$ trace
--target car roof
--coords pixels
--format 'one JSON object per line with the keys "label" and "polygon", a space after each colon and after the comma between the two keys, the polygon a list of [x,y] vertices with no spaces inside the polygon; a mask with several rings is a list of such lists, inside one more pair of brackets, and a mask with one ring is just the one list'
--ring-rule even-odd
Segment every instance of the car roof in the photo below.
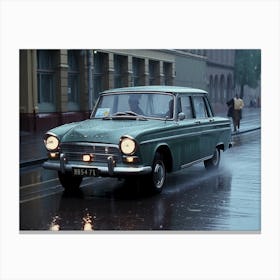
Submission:
{"label": "car roof", "polygon": [[176,94],[177,93],[194,93],[207,94],[207,92],[201,89],[193,88],[189,87],[171,86],[137,86],[135,87],[127,87],[111,89],[101,92],[100,94],[114,93],[118,93],[125,92],[123,93],[132,92],[140,92],[138,91],[145,92],[163,92]]}

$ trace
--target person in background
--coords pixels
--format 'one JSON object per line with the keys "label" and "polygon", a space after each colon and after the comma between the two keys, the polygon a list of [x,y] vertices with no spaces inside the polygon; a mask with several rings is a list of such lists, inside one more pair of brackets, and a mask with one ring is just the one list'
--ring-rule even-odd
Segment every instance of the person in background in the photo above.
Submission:
{"label": "person in background", "polygon": [[242,99],[237,95],[236,96],[227,102],[228,107],[228,111],[227,115],[228,117],[232,117],[233,122],[234,132],[239,131],[240,127],[240,121],[242,118],[242,110],[244,106],[244,103]]}
{"label": "person in background", "polygon": [[141,96],[139,95],[133,94],[135,95],[131,94],[133,95],[130,95],[128,102],[130,107],[130,110],[135,113],[139,115],[144,115],[144,114],[140,107],[139,108],[139,104]]}

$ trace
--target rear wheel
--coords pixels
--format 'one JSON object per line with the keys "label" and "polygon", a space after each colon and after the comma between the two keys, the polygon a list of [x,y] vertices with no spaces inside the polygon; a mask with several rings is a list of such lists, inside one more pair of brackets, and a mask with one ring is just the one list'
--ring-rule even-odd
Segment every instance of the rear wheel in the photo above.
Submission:
{"label": "rear wheel", "polygon": [[162,190],[165,184],[166,180],[166,169],[163,157],[162,156],[160,153],[156,153],[152,168],[152,172],[150,176],[149,177],[149,181],[151,188],[154,193],[160,193]]}
{"label": "rear wheel", "polygon": [[72,173],[68,172],[63,173],[59,171],[58,170],[58,174],[59,180],[64,189],[68,191],[73,191],[78,190],[82,181],[83,177],[79,176],[73,176]]}
{"label": "rear wheel", "polygon": [[217,169],[219,167],[220,161],[220,149],[216,148],[212,158],[208,159],[209,160],[204,161],[205,168],[208,169]]}

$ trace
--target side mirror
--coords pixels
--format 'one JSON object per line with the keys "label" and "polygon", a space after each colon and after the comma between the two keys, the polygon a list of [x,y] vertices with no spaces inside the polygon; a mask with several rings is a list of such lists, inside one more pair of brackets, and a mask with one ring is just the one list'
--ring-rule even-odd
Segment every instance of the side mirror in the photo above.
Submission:
{"label": "side mirror", "polygon": [[182,112],[181,111],[178,115],[178,120],[184,120],[185,118],[185,114]]}

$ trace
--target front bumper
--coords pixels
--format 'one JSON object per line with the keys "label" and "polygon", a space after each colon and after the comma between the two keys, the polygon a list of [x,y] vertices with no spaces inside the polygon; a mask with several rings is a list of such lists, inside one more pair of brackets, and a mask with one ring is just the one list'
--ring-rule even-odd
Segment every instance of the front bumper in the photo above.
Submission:
{"label": "front bumper", "polygon": [[107,163],[103,165],[95,164],[86,165],[88,164],[82,164],[78,162],[68,162],[64,154],[60,154],[60,161],[53,160],[49,160],[43,163],[43,168],[47,169],[60,171],[63,173],[68,172],[72,172],[73,168],[79,168],[96,169],[98,176],[109,176],[114,177],[118,176],[141,175],[151,173],[152,169],[150,166],[141,166],[137,167],[129,166],[115,166],[112,158],[108,156]]}

